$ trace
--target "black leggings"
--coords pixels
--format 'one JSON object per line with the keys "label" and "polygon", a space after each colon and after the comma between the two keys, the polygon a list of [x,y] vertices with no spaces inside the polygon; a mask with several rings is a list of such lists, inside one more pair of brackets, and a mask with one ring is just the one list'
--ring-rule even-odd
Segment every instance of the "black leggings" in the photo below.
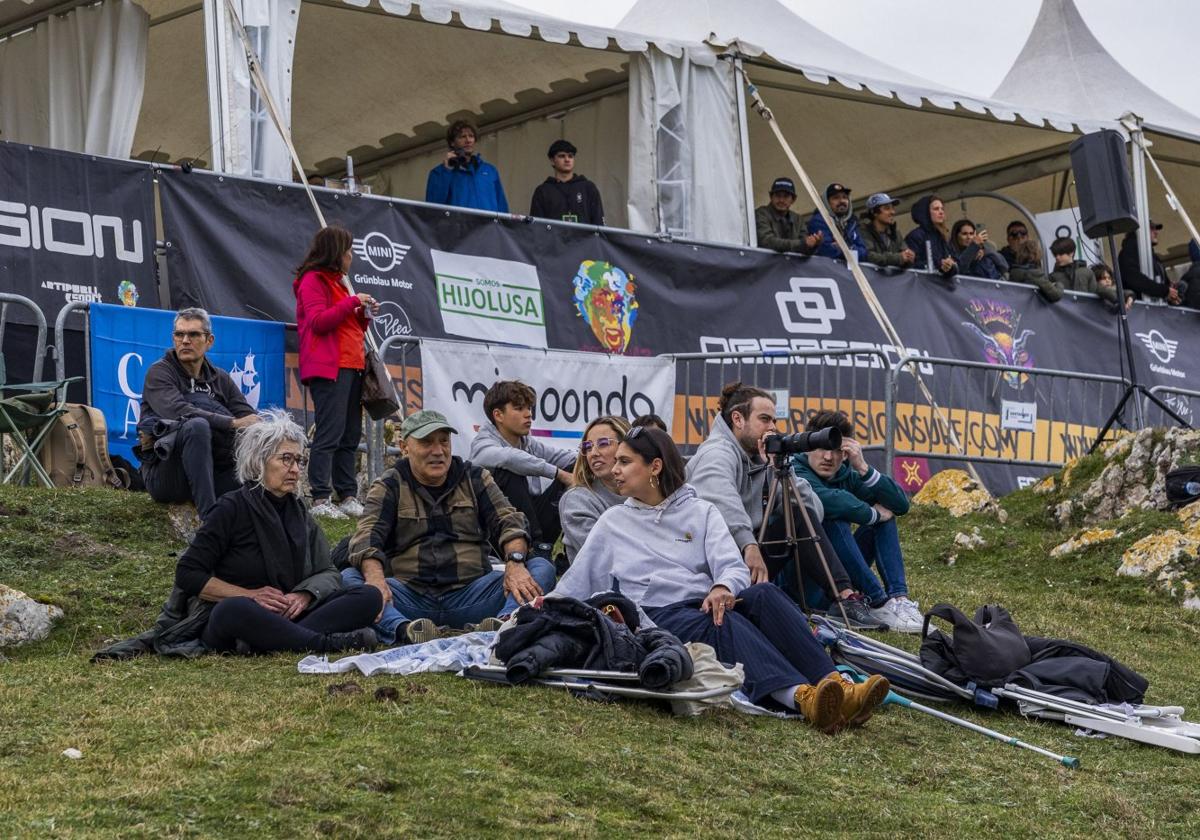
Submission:
{"label": "black leggings", "polygon": [[286,618],[263,607],[249,597],[233,597],[222,600],[214,607],[201,639],[208,648],[220,651],[235,650],[239,639],[256,652],[290,651],[301,652],[327,652],[327,634],[352,631],[372,625],[382,606],[382,597],[377,587],[364,585],[337,591],[295,621]]}

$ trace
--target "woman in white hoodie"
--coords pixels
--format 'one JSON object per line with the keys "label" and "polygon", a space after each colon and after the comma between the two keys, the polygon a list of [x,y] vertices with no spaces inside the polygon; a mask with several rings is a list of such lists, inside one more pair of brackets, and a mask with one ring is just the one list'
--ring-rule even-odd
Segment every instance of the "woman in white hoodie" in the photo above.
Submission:
{"label": "woman in white hoodie", "polygon": [[804,614],[778,587],[768,583],[751,586],[749,571],[719,511],[684,482],[684,464],[670,436],[660,430],[635,426],[618,447],[612,473],[617,491],[627,500],[599,517],[566,575],[557,584],[554,595],[585,599],[597,592],[617,590],[640,606],[654,623],[683,639],[710,645],[724,664],[742,663],[745,669],[744,692],[756,703],[773,700],[784,707],[799,710],[816,728],[831,734],[847,724],[863,724],[888,693],[888,682],[880,676],[856,685],[840,677],[828,655],[809,630]]}

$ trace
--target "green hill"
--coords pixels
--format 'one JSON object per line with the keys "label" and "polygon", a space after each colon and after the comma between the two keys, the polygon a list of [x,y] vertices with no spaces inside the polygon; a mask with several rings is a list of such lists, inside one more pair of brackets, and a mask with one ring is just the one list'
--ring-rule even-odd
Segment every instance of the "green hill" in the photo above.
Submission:
{"label": "green hill", "polygon": [[[534,835],[555,836],[798,836],[812,834],[883,836],[1198,836],[1200,767],[1195,758],[1124,741],[1075,738],[1067,727],[955,707],[955,713],[1083,761],[1077,772],[904,709],[889,708],[864,729],[826,738],[800,724],[723,712],[680,720],[649,704],[597,704],[548,689],[513,689],[477,684],[451,676],[355,678],[362,693],[329,694],[328,687],[348,679],[298,675],[293,656],[88,664],[89,655],[107,640],[147,628],[169,589],[178,543],[162,509],[140,495],[102,491],[71,492],[0,488],[0,581],[64,608],[66,615],[46,642],[6,651],[0,667],[0,836],[248,836],[329,837]],[[1176,521],[1172,514],[1141,511],[1122,520],[1120,538],[1053,561],[1047,553],[1074,532],[1058,528],[1050,511],[1068,491],[1043,496],[1027,490],[1004,499],[1008,522],[980,514],[954,519],[939,509],[919,507],[902,522],[913,593],[924,605],[946,600],[968,610],[985,601],[1007,605],[1026,632],[1074,638],[1119,657],[1151,679],[1149,702],[1184,704],[1200,720],[1200,617],[1138,579],[1114,576],[1125,546]],[[954,548],[954,535],[976,527],[984,547]],[[372,692],[385,684],[399,689],[399,702],[377,702]],[[70,746],[83,751],[78,761],[60,755]]]}

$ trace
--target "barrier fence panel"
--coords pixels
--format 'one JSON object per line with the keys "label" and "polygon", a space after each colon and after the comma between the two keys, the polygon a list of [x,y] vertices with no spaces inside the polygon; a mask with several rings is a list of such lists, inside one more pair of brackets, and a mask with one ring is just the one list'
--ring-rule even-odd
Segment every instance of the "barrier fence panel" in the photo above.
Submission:
{"label": "barrier fence panel", "polygon": [[[406,416],[418,407],[420,377],[419,356],[420,338],[396,335],[386,339],[378,346],[378,354],[388,367],[392,375],[392,385],[396,390],[396,398],[401,407],[401,417]],[[367,474],[369,482],[373,482],[386,468],[386,457],[399,455],[399,448],[388,444],[387,437],[386,420],[374,421],[368,419],[365,427]]]}
{"label": "barrier fence panel", "polygon": [[[1196,426],[1196,413],[1193,407],[1193,398],[1200,398],[1200,391],[1169,385],[1157,385],[1149,389],[1150,393],[1161,400],[1183,419],[1193,426]],[[1149,399],[1143,399],[1143,415],[1146,427],[1169,427],[1178,425],[1177,421]]]}
{"label": "barrier fence panel", "polygon": [[0,348],[2,348],[5,331],[8,321],[9,308],[12,303],[31,311],[37,329],[35,351],[33,360],[31,381],[37,382],[41,381],[46,346],[47,330],[47,322],[40,308],[34,301],[27,297],[17,294],[5,292],[0,292]]}
{"label": "barrier fence panel", "polygon": [[[923,460],[1053,469],[1088,451],[1109,413],[1117,404],[1129,383],[1124,377],[940,358],[910,356],[897,362],[891,369],[888,393],[888,461],[914,459],[913,464]],[[963,448],[955,447],[924,396],[911,369],[919,365],[924,378]],[[992,481],[986,473],[984,478],[993,494],[1013,489],[1013,476]],[[1016,476],[1015,486],[1024,486],[1038,475]]]}
{"label": "barrier fence panel", "polygon": [[[873,348],[850,348],[833,350],[784,351],[760,353],[692,353],[668,355],[676,361],[676,398],[673,435],[684,454],[690,456],[708,435],[723,385],[737,380],[775,393],[779,431],[789,433],[804,430],[807,418],[818,409],[844,410],[854,423],[856,437],[866,450],[883,453],[887,439],[886,400],[890,363],[883,351]],[[890,464],[879,464],[884,471],[890,470]]]}
{"label": "barrier fence panel", "polygon": [[[91,373],[90,321],[88,317],[89,301],[74,301],[65,304],[56,316],[54,328],[54,344],[49,348],[54,358],[56,378],[61,381],[66,377],[65,336],[66,324],[70,314],[78,312],[83,316],[83,343],[85,356],[83,389],[86,403],[92,404]],[[70,400],[70,389],[75,383],[68,387],[67,399]]]}

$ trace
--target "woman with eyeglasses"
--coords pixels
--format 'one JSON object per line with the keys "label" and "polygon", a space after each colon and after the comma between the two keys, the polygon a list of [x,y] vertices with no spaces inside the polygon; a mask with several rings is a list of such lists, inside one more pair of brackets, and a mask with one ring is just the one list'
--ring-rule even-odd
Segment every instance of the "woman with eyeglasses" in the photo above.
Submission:
{"label": "woman with eyeglasses", "polygon": [[[365,333],[370,315],[378,313],[379,303],[368,293],[352,294],[343,281],[353,261],[352,236],[344,227],[328,226],[317,232],[293,282],[299,339],[298,358],[300,378],[312,395],[315,411],[315,429],[308,475],[313,502],[312,513],[333,518],[360,517],[364,508],[358,500],[357,455],[362,429],[361,389],[365,363]],[[332,503],[336,493],[340,503]]]}
{"label": "woman with eyeglasses", "polygon": [[591,421],[585,429],[580,448],[581,456],[576,461],[573,473],[575,485],[564,493],[559,502],[559,513],[563,534],[563,543],[568,561],[573,561],[599,517],[609,508],[622,503],[624,498],[618,494],[612,472],[618,446],[630,428],[629,422],[622,417],[602,416]]}
{"label": "woman with eyeglasses", "polygon": [[616,491],[626,500],[602,513],[576,558],[551,595],[586,599],[595,593],[616,590],[642,608],[651,621],[686,641],[709,644],[724,664],[742,663],[745,670],[744,691],[754,703],[774,704],[800,712],[817,729],[832,734],[847,725],[862,725],[887,695],[888,681],[878,675],[857,686],[839,675],[824,648],[815,639],[801,610],[777,587],[769,583],[750,585],[749,571],[719,511],[685,483],[684,462],[669,435],[655,428],[633,427],[618,446],[611,474]]}
{"label": "woman with eyeglasses", "polygon": [[283,410],[264,411],[261,422],[241,430],[235,444],[236,470],[244,486],[220,498],[177,563],[175,585],[186,599],[213,604],[199,639],[211,650],[263,653],[275,651],[331,652],[376,646],[376,637],[370,626],[382,608],[382,596],[374,586],[343,587],[342,578],[330,560],[328,544],[322,531],[297,494],[301,473],[307,462],[305,433]]}

